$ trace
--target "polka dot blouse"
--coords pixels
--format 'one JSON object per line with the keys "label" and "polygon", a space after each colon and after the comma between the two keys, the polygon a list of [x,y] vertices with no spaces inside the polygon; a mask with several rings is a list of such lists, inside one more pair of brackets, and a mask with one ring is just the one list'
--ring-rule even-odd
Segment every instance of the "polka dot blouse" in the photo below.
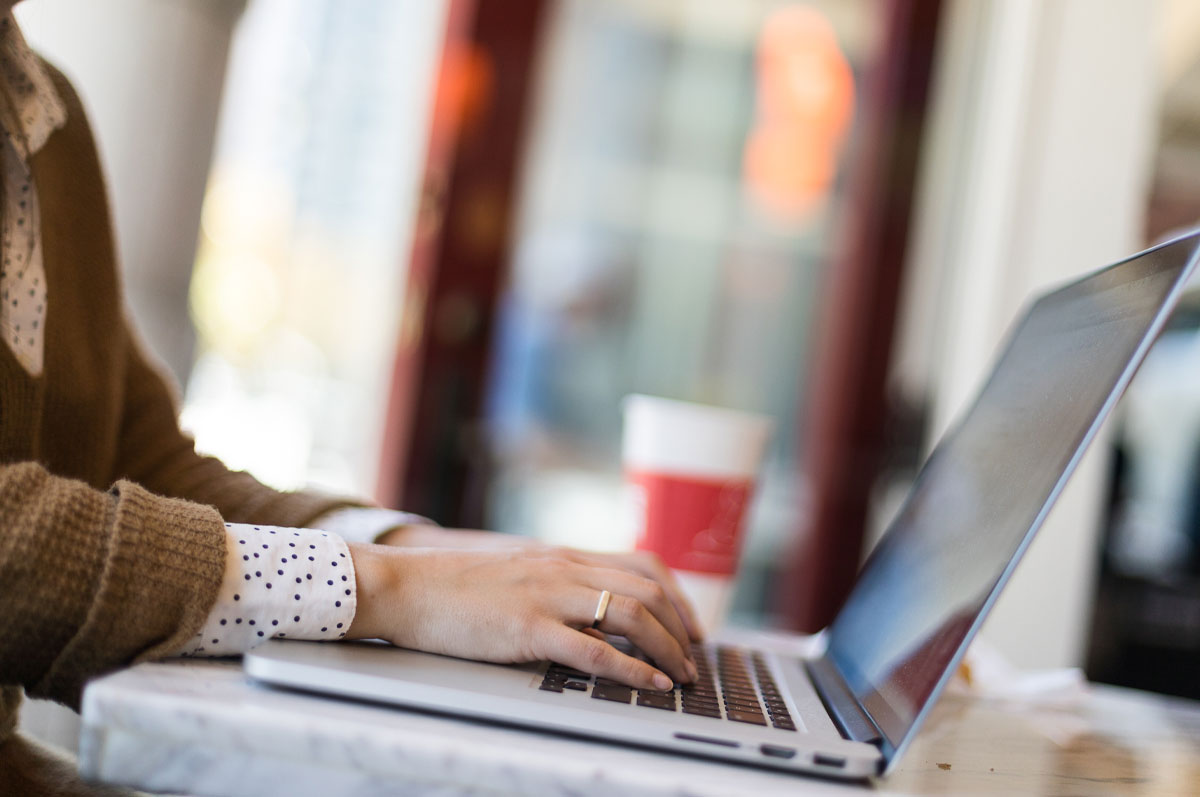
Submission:
{"label": "polka dot blouse", "polygon": [[220,593],[200,632],[176,652],[185,656],[221,656],[241,654],[272,637],[315,640],[343,639],[353,619],[356,608],[355,572],[346,542],[372,542],[397,526],[434,523],[423,516],[382,508],[344,508],[323,515],[312,523],[314,528],[296,528],[226,523],[227,550],[225,571]]}
{"label": "polka dot blouse", "polygon": [[0,169],[3,181],[3,201],[0,207],[0,246],[2,250],[0,269],[0,336],[23,368],[33,376],[40,375],[43,365],[43,339],[48,303],[40,236],[37,198],[29,167],[30,157],[40,149],[52,132],[66,122],[66,110],[47,73],[28,46],[9,11],[0,16],[0,125],[3,135]]}
{"label": "polka dot blouse", "polygon": [[226,523],[227,550],[225,574],[218,598],[200,632],[177,653],[186,656],[218,656],[239,654],[272,637],[317,640],[335,640],[345,637],[356,611],[356,591],[353,564],[345,541],[339,536],[321,530]]}

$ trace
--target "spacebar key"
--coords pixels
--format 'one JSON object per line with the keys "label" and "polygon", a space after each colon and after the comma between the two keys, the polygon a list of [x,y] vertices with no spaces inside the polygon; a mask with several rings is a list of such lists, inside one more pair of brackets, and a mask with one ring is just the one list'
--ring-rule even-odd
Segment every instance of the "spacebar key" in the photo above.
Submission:
{"label": "spacebar key", "polygon": [[592,698],[629,704],[632,696],[632,688],[620,685],[599,684],[593,687],[591,695]]}

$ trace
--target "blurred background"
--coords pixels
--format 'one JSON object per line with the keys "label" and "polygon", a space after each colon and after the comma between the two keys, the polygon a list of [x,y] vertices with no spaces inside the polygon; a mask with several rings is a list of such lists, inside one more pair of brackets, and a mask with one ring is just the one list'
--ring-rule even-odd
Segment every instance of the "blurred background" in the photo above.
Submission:
{"label": "blurred background", "polygon": [[[975,389],[1007,324],[1029,292],[1124,256],[1200,220],[1200,4],[1182,0],[980,0],[354,0],[29,0],[15,9],[29,40],[73,79],[91,113],[107,172],[131,309],[145,337],[181,386],[183,421],[201,448],[271,484],[365,495],[446,523],[528,533],[559,543],[608,549],[631,545],[618,455],[622,395],[641,392],[768,413],[777,427],[752,517],[735,608],[739,623],[815,630],[829,619],[930,446]],[[1019,666],[1085,666],[1093,679],[1200,696],[1200,295],[1177,316],[1069,487],[983,632]]]}

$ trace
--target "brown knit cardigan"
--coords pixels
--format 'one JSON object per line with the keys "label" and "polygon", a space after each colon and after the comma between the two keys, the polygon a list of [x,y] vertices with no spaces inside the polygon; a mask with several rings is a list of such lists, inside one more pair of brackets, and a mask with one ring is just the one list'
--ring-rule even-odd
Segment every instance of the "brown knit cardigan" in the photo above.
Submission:
{"label": "brown knit cardigan", "polygon": [[30,161],[39,203],[48,295],[44,371],[37,379],[27,374],[5,345],[0,345],[0,741],[11,730],[21,690],[78,707],[83,684],[90,676],[172,652],[198,631],[217,594],[224,568],[224,520],[300,526],[344,502],[304,493],[288,494],[268,489],[247,474],[229,471],[218,460],[199,456],[178,427],[173,396],[134,338],[123,312],[105,187],[91,133],[78,98],[60,72],[49,70],[70,114],[66,123]]}

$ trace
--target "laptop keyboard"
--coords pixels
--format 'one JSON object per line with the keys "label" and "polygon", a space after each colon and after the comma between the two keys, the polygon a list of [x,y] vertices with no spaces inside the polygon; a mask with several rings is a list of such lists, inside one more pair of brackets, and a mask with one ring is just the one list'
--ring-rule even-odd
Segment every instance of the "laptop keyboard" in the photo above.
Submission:
{"label": "laptop keyboard", "polygon": [[[729,646],[708,646],[699,644],[691,646],[699,674],[696,682],[664,691],[637,689],[603,678],[598,678],[556,663],[549,664],[539,688],[544,691],[562,693],[569,691],[590,692],[590,698],[639,706],[648,709],[680,712],[718,720],[731,721],[795,731],[796,727],[783,698],[761,654]],[[646,661],[644,656],[624,639],[612,639],[612,645],[627,654]]]}

